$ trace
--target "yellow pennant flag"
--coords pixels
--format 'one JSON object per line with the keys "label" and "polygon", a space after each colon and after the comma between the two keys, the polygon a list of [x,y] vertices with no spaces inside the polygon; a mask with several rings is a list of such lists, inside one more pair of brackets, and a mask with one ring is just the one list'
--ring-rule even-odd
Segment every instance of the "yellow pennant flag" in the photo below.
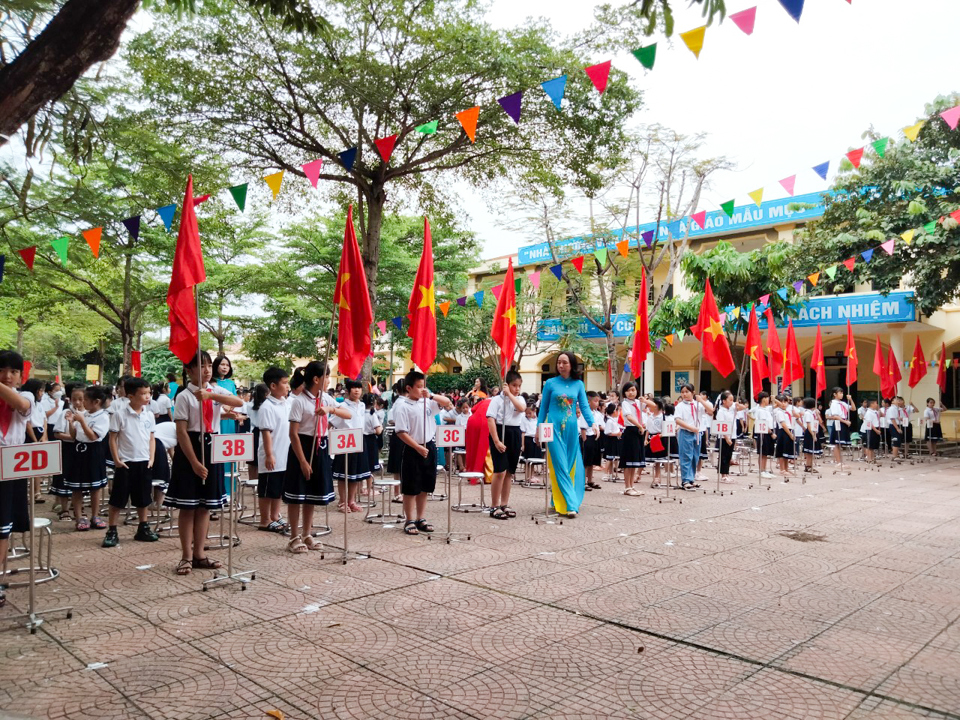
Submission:
{"label": "yellow pennant flag", "polygon": [[915,142],[921,129],[925,124],[926,120],[922,120],[913,125],[903,128],[904,135],[912,142]]}
{"label": "yellow pennant flag", "polygon": [[752,192],[748,193],[749,197],[754,201],[757,207],[761,207],[762,203],[763,193],[764,192],[763,187]]}
{"label": "yellow pennant flag", "polygon": [[703,47],[705,36],[706,26],[702,26],[693,30],[680,34],[680,36],[693,54],[698,58]]}
{"label": "yellow pennant flag", "polygon": [[263,179],[269,186],[273,193],[273,199],[275,200],[280,192],[284,171],[281,171],[264,177]]}
{"label": "yellow pennant flag", "polygon": [[901,234],[901,238],[903,239],[906,244],[910,244],[916,232],[912,229]]}

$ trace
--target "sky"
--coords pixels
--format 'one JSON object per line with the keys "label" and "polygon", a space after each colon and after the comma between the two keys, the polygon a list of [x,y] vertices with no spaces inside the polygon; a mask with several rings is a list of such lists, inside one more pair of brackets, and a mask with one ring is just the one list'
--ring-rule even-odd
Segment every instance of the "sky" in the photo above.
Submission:
{"label": "sky", "polygon": [[[751,202],[746,194],[763,186],[765,200],[787,196],[778,180],[797,174],[795,193],[815,192],[829,186],[810,169],[824,161],[831,161],[830,181],[839,160],[849,150],[863,146],[862,134],[872,126],[878,132],[902,140],[901,129],[923,116],[925,104],[939,95],[960,91],[959,56],[960,1],[952,0],[808,0],[799,25],[773,0],[728,0],[728,14],[757,5],[756,28],[748,37],[729,20],[709,28],[699,60],[687,49],[678,34],[704,24],[698,6],[687,8],[688,0],[676,0],[674,37],[670,40],[654,35],[649,42],[658,41],[656,65],[648,73],[629,53],[613,57],[613,66],[626,72],[634,85],[644,91],[644,106],[637,120],[642,124],[659,123],[685,134],[708,132],[704,156],[724,155],[736,164],[735,170],[716,174],[698,209],[717,210],[722,202],[735,198],[738,206]],[[499,198],[460,191],[467,227],[478,235],[484,258],[506,254],[538,238],[520,230],[498,208]],[[561,34],[572,34],[591,22],[595,0],[523,0],[524,16],[545,18]],[[506,29],[519,21],[516,0],[492,0],[490,21]],[[611,58],[597,56],[595,63]]]}

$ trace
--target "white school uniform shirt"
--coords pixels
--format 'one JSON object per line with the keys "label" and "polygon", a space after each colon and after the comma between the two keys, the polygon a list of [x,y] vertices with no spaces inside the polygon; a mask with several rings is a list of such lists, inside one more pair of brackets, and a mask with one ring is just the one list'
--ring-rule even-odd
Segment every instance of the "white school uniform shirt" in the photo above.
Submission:
{"label": "white school uniform shirt", "polygon": [[466,413],[457,413],[454,411],[456,416],[454,425],[465,428],[472,414],[469,409]]}
{"label": "white school uniform shirt", "polygon": [[706,431],[710,429],[712,420],[710,415],[707,413],[706,406],[701,402],[697,400],[698,424],[701,431]]}
{"label": "white school uniform shirt", "polygon": [[109,431],[117,434],[117,452],[120,460],[124,462],[132,462],[149,461],[152,442],[152,437],[156,423],[153,412],[147,407],[143,407],[139,413],[135,412],[129,404],[118,409],[109,419]]}
{"label": "white school uniform shirt", "polygon": [[924,410],[924,419],[926,428],[932,428],[934,423],[939,423],[940,421],[941,409],[936,407],[932,408],[928,407]]}
{"label": "white school uniform shirt", "polygon": [[167,395],[162,394],[156,399],[150,401],[150,410],[156,415],[162,415],[170,413],[173,406],[173,403]]}
{"label": "white school uniform shirt", "polygon": [[843,423],[838,421],[836,418],[843,420],[849,420],[849,407],[846,402],[834,398],[831,401],[828,411],[828,416],[827,423],[828,427],[835,427],[838,431],[842,427]]}
{"label": "white school uniform shirt", "polygon": [[648,415],[646,425],[647,431],[650,435],[654,435],[662,433],[663,419],[662,411],[660,414],[656,415],[652,414]]}
{"label": "white school uniform shirt", "polygon": [[101,441],[108,433],[110,429],[110,416],[104,408],[91,413],[83,412],[87,426],[93,434],[91,438],[82,428],[79,421],[75,421],[74,425],[76,429],[76,438],[77,442],[81,442],[88,443]]}
{"label": "white school uniform shirt", "polygon": [[434,418],[441,408],[435,400],[422,398],[415,401],[404,397],[397,400],[392,410],[392,415],[394,419],[395,431],[407,433],[416,444],[425,445],[434,440],[437,428]]}
{"label": "white school uniform shirt", "polygon": [[754,420],[754,432],[756,432],[756,427],[759,422],[765,422],[769,432],[774,430],[780,426],[775,424],[773,408],[769,405],[765,406],[755,405],[750,412]]}
{"label": "white school uniform shirt", "polygon": [[[194,394],[198,387],[190,382],[186,388],[176,398],[174,409],[174,421],[187,421],[187,431],[192,432],[206,431],[202,426],[200,402]],[[218,433],[220,425],[221,404],[218,400],[212,399],[212,416],[211,423],[212,433]],[[205,391],[218,395],[233,395],[227,390],[219,386],[207,384]]]}
{"label": "white school uniform shirt", "polygon": [[737,411],[735,406],[731,406],[729,409],[722,406],[716,407],[714,419],[719,422],[727,422],[730,428],[729,433],[724,434],[723,437],[733,437],[736,432],[735,424]]}
{"label": "white school uniform shirt", "polygon": [[[702,403],[690,401],[680,401],[675,406],[674,416],[679,420],[702,429],[703,412]],[[678,431],[683,429],[678,424]]]}
{"label": "white school uniform shirt", "polygon": [[238,410],[239,414],[245,415],[250,421],[250,425],[251,429],[260,427],[258,422],[259,414],[259,409],[255,409],[252,401],[246,401]]}
{"label": "white school uniform shirt", "polygon": [[46,417],[45,423],[49,425],[56,425],[64,413],[64,405],[62,401],[51,397],[49,394],[45,394],[42,403],[43,408],[45,413],[52,409],[55,409],[54,413]]}
{"label": "white school uniform shirt", "polygon": [[903,426],[909,425],[911,420],[910,413],[908,407],[900,407],[900,424]]}
{"label": "white school uniform shirt", "polygon": [[[378,419],[379,425],[382,427],[386,427],[386,410],[380,409],[375,412],[375,414]],[[465,426],[465,420],[464,423]]]}
{"label": "white school uniform shirt", "polygon": [[524,398],[520,397],[517,398],[524,409],[518,410],[512,401],[506,399],[503,392],[492,399],[487,407],[486,414],[486,418],[494,418],[497,424],[503,422],[504,426],[519,427],[525,415],[526,405]]}
{"label": "white school uniform shirt", "polygon": [[330,423],[334,428],[341,429],[360,429],[363,433],[365,424],[364,415],[368,414],[365,405],[359,401],[345,400],[338,405],[338,408],[347,410],[351,414],[351,418],[344,418],[334,415],[330,415]]}
{"label": "white school uniform shirt", "polygon": [[615,437],[620,435],[622,429],[617,419],[608,415],[604,423],[604,434],[609,437]]}
{"label": "white school uniform shirt", "polygon": [[[66,418],[66,412],[63,411],[54,426],[53,432],[55,436],[49,439],[54,440],[58,439],[55,434],[62,434],[69,438],[69,424]],[[69,439],[59,439],[63,442],[76,442],[71,438]]]}
{"label": "white school uniform shirt", "polygon": [[117,397],[112,399],[110,404],[105,410],[108,415],[112,415],[116,412],[122,407],[129,404],[129,399],[126,397]]}
{"label": "white school uniform shirt", "polygon": [[364,418],[363,435],[375,435],[378,427],[382,427],[381,421],[376,413],[370,413],[368,409],[364,414]]}
{"label": "white school uniform shirt", "polygon": [[819,428],[819,418],[818,413],[814,410],[804,410],[802,418],[803,425],[805,430],[810,429],[815,436]]}
{"label": "white school uniform shirt", "polygon": [[645,419],[643,410],[636,400],[624,399],[621,404],[621,411],[624,421],[624,428],[637,426],[628,421],[628,417],[633,417],[644,426]]}
{"label": "white school uniform shirt", "polygon": [[892,425],[895,421],[899,426],[901,423],[901,418],[900,407],[892,405],[885,410],[885,415],[888,425]]}
{"label": "white school uniform shirt", "polygon": [[[318,421],[320,425],[319,437],[326,437],[326,430],[329,423],[329,416],[316,414],[318,403],[318,397],[305,390],[300,394],[292,397],[289,418],[289,422],[299,422],[298,435],[312,436],[316,433]],[[337,402],[325,391],[319,401],[319,405],[323,407],[337,407]]]}
{"label": "white school uniform shirt", "polygon": [[890,425],[888,412],[891,410],[892,406],[886,408],[881,408],[878,410],[879,420],[879,427],[886,430]]}
{"label": "white school uniform shirt", "polygon": [[42,399],[40,402],[36,401],[35,396],[31,396],[32,402],[31,406],[30,423],[35,428],[41,428],[45,429],[47,425],[47,420],[42,405]]}
{"label": "white school uniform shirt", "polygon": [[10,423],[5,434],[0,429],[0,446],[5,446],[20,445],[24,443],[26,438],[26,428],[31,416],[35,402],[35,397],[28,393],[20,392],[19,394],[30,401],[31,405],[26,411],[21,412],[16,410],[12,410]]}
{"label": "white school uniform shirt", "polygon": [[582,414],[578,416],[578,429],[584,430],[587,437],[596,437],[599,431],[599,426],[595,421],[593,425],[588,424]]}
{"label": "white school uniform shirt", "polygon": [[531,418],[524,416],[520,423],[521,431],[525,436],[536,437],[537,419],[536,417]]}
{"label": "white school uniform shirt", "polygon": [[795,436],[802,435],[805,425],[803,419],[803,417],[805,410],[796,406],[792,406],[791,409],[793,429]]}
{"label": "white school uniform shirt", "polygon": [[788,414],[788,410],[778,407],[773,410],[774,423],[777,429],[782,429],[785,423],[792,433],[794,430],[792,419],[792,413]]}
{"label": "white school uniform shirt", "polygon": [[176,426],[175,422],[163,422],[156,425],[154,429],[154,436],[155,440],[162,444],[163,448],[157,447],[157,451],[174,449],[178,443],[176,432]]}
{"label": "white school uniform shirt", "polygon": [[863,420],[868,409],[862,406],[858,409],[857,413],[860,420]]}
{"label": "white school uniform shirt", "polygon": [[863,419],[863,428],[868,431],[872,431],[880,426],[880,420],[878,411],[868,408]]}
{"label": "white school uniform shirt", "polygon": [[286,471],[290,442],[289,422],[294,397],[279,399],[269,395],[258,410],[259,427],[262,433],[266,431],[270,432],[271,441],[275,465],[273,471],[266,469],[266,449],[262,436],[258,449],[258,469],[261,473]]}

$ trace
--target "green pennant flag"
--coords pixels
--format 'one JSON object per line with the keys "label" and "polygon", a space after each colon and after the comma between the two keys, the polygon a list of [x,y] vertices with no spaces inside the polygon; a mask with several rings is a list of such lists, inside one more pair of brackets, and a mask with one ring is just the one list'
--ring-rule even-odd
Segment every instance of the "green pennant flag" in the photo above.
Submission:
{"label": "green pennant flag", "polygon": [[731,200],[721,204],[721,208],[726,215],[730,218],[732,218],[735,205],[735,200]]}
{"label": "green pennant flag", "polygon": [[607,258],[607,247],[602,247],[595,250],[594,254],[597,259],[602,267],[605,266]]}
{"label": "green pennant flag", "polygon": [[928,234],[932,234],[936,231],[937,221],[932,221],[923,226],[923,230]]}
{"label": "green pennant flag", "polygon": [[423,134],[427,135],[436,134],[438,127],[438,119],[430,122],[416,127],[415,130]]}
{"label": "green pennant flag", "polygon": [[837,270],[837,266],[833,265],[825,269],[824,271],[828,276],[832,280],[834,280],[836,275]]}
{"label": "green pennant flag", "polygon": [[246,183],[239,185],[228,188],[230,192],[241,212],[244,212],[248,184]]}
{"label": "green pennant flag", "polygon": [[62,237],[50,242],[52,246],[60,259],[63,266],[67,266],[67,257],[69,241],[69,237]]}
{"label": "green pennant flag", "polygon": [[682,342],[686,333],[684,330],[681,329],[676,331],[676,334],[681,342]]}
{"label": "green pennant flag", "polygon": [[652,70],[654,66],[656,54],[656,43],[649,46],[642,47],[632,51],[632,53],[637,60],[648,70]]}
{"label": "green pennant flag", "polygon": [[887,147],[889,142],[889,138],[884,138],[871,143],[879,157],[883,158]]}
{"label": "green pennant flag", "polygon": [[515,280],[515,293],[519,294],[521,291],[521,287],[522,279],[523,278],[518,276]]}

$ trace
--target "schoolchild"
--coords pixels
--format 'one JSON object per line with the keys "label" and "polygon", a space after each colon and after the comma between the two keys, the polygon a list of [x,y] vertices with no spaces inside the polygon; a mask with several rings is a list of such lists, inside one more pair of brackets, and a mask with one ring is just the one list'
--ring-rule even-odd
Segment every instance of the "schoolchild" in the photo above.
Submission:
{"label": "schoolchild", "polygon": [[452,407],[451,401],[442,395],[430,393],[426,387],[424,375],[417,371],[409,371],[402,381],[405,395],[395,402],[392,409],[395,426],[395,433],[402,445],[400,461],[401,488],[405,518],[404,533],[410,535],[433,532],[434,528],[425,518],[428,497],[436,488],[436,446],[434,440],[437,428],[436,422],[432,418],[443,408],[448,409]]}
{"label": "schoolchild", "polygon": [[[400,488],[401,478],[401,463],[404,445],[395,430],[389,435],[386,473],[391,474]],[[394,409],[398,404],[399,400],[405,396],[406,392],[403,386],[404,381],[402,378],[394,383],[391,390],[391,404],[387,412],[387,427],[393,424],[395,429]],[[399,493],[392,501],[398,503],[402,502],[402,493]]]}
{"label": "schoolchild", "polygon": [[895,399],[891,400],[884,400],[885,408],[884,412],[887,423],[887,429],[892,456],[892,460],[899,462],[899,454],[902,443],[903,434],[900,423],[900,408]]}
{"label": "schoolchild", "polygon": [[47,440],[54,440],[54,427],[62,416],[64,410],[63,395],[60,383],[56,382],[46,383],[45,392],[41,400],[40,405],[46,417],[45,421],[46,425],[46,436]]}
{"label": "schoolchild", "polygon": [[150,407],[155,416],[155,420],[157,424],[164,422],[172,422],[172,411],[173,403],[169,396],[169,392],[166,384],[161,382],[153,385],[152,390],[152,399]]}
{"label": "schoolchild", "polygon": [[523,456],[526,460],[537,459],[541,459],[543,456],[542,448],[536,441],[537,419],[537,407],[528,403],[521,424],[521,429],[524,439],[523,452]]}
{"label": "schoolchild", "polygon": [[209,353],[203,352],[199,358],[193,356],[184,367],[184,388],[176,397],[174,405],[174,420],[177,432],[177,444],[174,454],[169,487],[163,502],[165,506],[179,509],[179,537],[181,548],[181,557],[176,568],[177,575],[189,575],[192,569],[219,569],[223,564],[207,556],[205,550],[211,510],[222,508],[227,502],[223,465],[212,463],[212,434],[219,432],[221,408],[225,406],[236,408],[242,404],[241,400],[222,387],[211,385],[212,361]]}
{"label": "schoolchild", "polygon": [[487,406],[486,415],[489,438],[488,442],[493,466],[493,473],[491,485],[491,505],[490,516],[495,519],[504,519],[516,517],[516,513],[509,505],[510,491],[522,451],[523,436],[520,426],[526,410],[526,401],[521,395],[522,378],[518,372],[511,370],[506,373],[502,392],[494,397]]}
{"label": "schoolchild", "polygon": [[695,401],[697,402],[698,410],[697,416],[700,430],[699,435],[700,440],[698,461],[696,469],[697,473],[696,480],[705,480],[706,478],[702,472],[702,468],[704,460],[708,459],[708,446],[710,435],[712,420],[715,410],[714,406],[709,400],[705,391],[696,395]]}
{"label": "schoolchild", "polygon": [[599,490],[602,486],[593,480],[595,468],[601,466],[603,461],[600,443],[601,432],[599,407],[600,399],[598,394],[593,391],[587,391],[588,404],[593,415],[593,424],[589,425],[578,408],[578,426],[580,431],[586,482],[586,491]]}
{"label": "schoolchild", "polygon": [[380,450],[382,446],[381,438],[383,431],[382,422],[377,408],[380,398],[368,392],[362,399],[365,408],[364,417],[363,439],[364,451],[371,474],[367,481],[367,486],[360,493],[371,497],[373,493],[374,474],[381,474],[382,466],[380,459]]}
{"label": "schoolchild", "polygon": [[283,534],[287,526],[281,516],[281,503],[285,476],[287,471],[290,446],[290,427],[289,418],[292,400],[289,396],[289,374],[284,370],[274,365],[264,370],[262,385],[268,389],[268,394],[256,409],[260,441],[257,451],[257,493],[260,518],[258,530]]}
{"label": "schoolchild", "polygon": [[803,444],[805,472],[817,472],[813,466],[813,458],[822,454],[818,432],[820,421],[816,406],[816,400],[811,397],[803,398],[804,413],[802,418],[804,429]]}
{"label": "schoolchild", "polygon": [[645,456],[653,465],[653,475],[651,483],[651,488],[659,487],[661,478],[661,463],[656,461],[667,458],[669,447],[668,440],[673,438],[662,438],[663,421],[664,417],[663,410],[664,405],[662,399],[654,398],[646,401],[650,412],[646,420],[647,436],[646,441]]}
{"label": "schoolchild", "polygon": [[925,439],[927,442],[930,454],[935,457],[939,455],[937,448],[938,443],[942,441],[943,437],[941,423],[941,411],[947,409],[941,400],[939,409],[936,405],[936,401],[932,398],[928,398],[924,412]]}
{"label": "schoolchild", "polygon": [[237,394],[245,401],[238,412],[246,418],[241,422],[238,432],[247,433],[252,433],[253,439],[253,460],[248,462],[248,475],[251,481],[259,479],[259,448],[262,441],[262,434],[259,423],[259,416],[260,410],[270,393],[268,386],[261,382],[255,384],[252,392],[241,391]]}
{"label": "schoolchild", "polygon": [[790,460],[796,459],[796,439],[792,411],[793,407],[786,395],[781,394],[776,397],[775,407],[773,414],[776,427],[776,442],[774,455],[777,459],[779,469],[781,474],[786,477],[792,476],[789,466]]}
{"label": "schoolchild", "polygon": [[890,430],[890,416],[887,414],[890,407],[890,400],[883,397],[881,405],[878,411],[880,416],[880,424],[882,439],[882,443],[888,453],[892,452],[892,438]]}
{"label": "schoolchild", "polygon": [[[73,476],[65,479],[65,487],[71,491],[76,530],[106,529],[107,525],[97,514],[100,507],[100,490],[108,484],[104,465],[105,439],[108,443],[110,418],[104,407],[107,395],[106,390],[98,386],[89,386],[84,391],[84,411],[76,414],[70,413],[70,432],[75,442],[75,459]],[[82,511],[83,495],[89,493],[92,517],[89,521]]]}
{"label": "schoolchild", "polygon": [[[4,447],[24,444],[36,397],[29,393],[18,392],[24,363],[22,356],[12,350],[1,350],[0,355],[0,447]],[[0,482],[0,559],[6,558],[11,532],[25,532],[29,530],[28,479]],[[0,609],[5,605],[6,599],[3,586],[0,586]]]}
{"label": "schoolchild", "polygon": [[620,447],[620,440],[623,429],[618,420],[619,409],[616,403],[611,402],[606,405],[604,412],[604,455],[609,473],[608,479],[613,480],[616,474],[616,464],[619,459]]}
{"label": "schoolchild", "polygon": [[868,408],[864,415],[863,422],[861,428],[865,443],[865,453],[868,462],[875,463],[875,452],[880,448],[882,441],[882,430],[880,426],[880,417],[876,400],[872,399],[868,401]]}
{"label": "schoolchild", "polygon": [[851,429],[851,417],[854,407],[852,397],[848,395],[845,402],[843,389],[839,387],[833,387],[832,398],[826,413],[826,419],[830,429],[829,441],[834,446],[833,451],[834,459],[839,465],[842,461],[842,448],[850,445]]}
{"label": "schoolchild", "polygon": [[675,415],[677,427],[681,489],[694,492],[698,486],[696,482],[701,443],[700,438],[703,404],[694,401],[694,387],[690,383],[685,383],[681,386],[680,401],[675,407]]}
{"label": "schoolchild", "polygon": [[638,389],[635,382],[626,382],[622,388],[622,396],[621,411],[624,422],[624,428],[621,438],[621,450],[619,464],[623,471],[624,483],[623,495],[634,496],[642,496],[643,492],[634,487],[634,480],[646,463],[644,456],[646,428],[644,424],[645,408],[637,401]]}
{"label": "schoolchild", "polygon": [[124,386],[129,402],[120,408],[110,417],[109,430],[109,443],[115,466],[115,471],[109,499],[108,526],[102,545],[107,548],[119,545],[117,520],[121,511],[126,508],[128,502],[136,508],[139,522],[134,540],[144,542],[155,542],[160,538],[150,527],[146,516],[153,499],[152,470],[156,450],[154,437],[155,415],[150,409],[151,395],[150,385],[142,378],[128,378]]}
{"label": "schoolchild", "polygon": [[725,423],[729,429],[725,432],[720,432],[716,439],[719,456],[719,463],[720,483],[730,483],[734,482],[729,477],[729,469],[733,453],[736,431],[736,416],[742,406],[735,403],[733,394],[726,390],[721,393],[719,407],[716,408],[715,419],[718,423]]}
{"label": "schoolchild", "polygon": [[[333,477],[337,482],[340,501],[338,506],[341,512],[347,513],[363,511],[357,501],[358,491],[371,476],[367,452],[356,452],[335,458],[333,465]],[[338,407],[349,415],[345,418],[338,413],[331,418],[331,425],[338,429],[359,429],[363,434],[366,422],[364,417],[368,415],[365,405],[361,402],[362,390],[362,383],[348,378],[345,384],[345,397]]]}
{"label": "schoolchild", "polygon": [[49,493],[61,499],[60,504],[54,506],[53,511],[59,513],[58,519],[62,520],[71,517],[72,510],[68,505],[65,498],[72,497],[72,491],[66,487],[66,480],[74,475],[76,459],[75,447],[76,443],[70,432],[71,419],[72,415],[83,411],[84,386],[79,383],[73,383],[66,386],[65,408],[55,426],[52,439],[61,441],[61,474],[52,478]]}
{"label": "schoolchild", "polygon": [[[23,383],[19,392],[30,394],[33,401],[30,419],[27,430],[26,443],[41,442],[47,440],[47,422],[46,413],[41,404],[44,397],[46,384],[40,380],[33,378]],[[41,479],[34,477],[31,481],[36,502],[41,504],[45,502],[40,493]]]}
{"label": "schoolchild", "polygon": [[805,427],[803,420],[804,413],[803,402],[803,398],[796,397],[792,401],[792,408],[791,408],[793,423],[793,432],[795,440],[795,456],[798,458],[802,456],[803,450],[803,435]]}
{"label": "schoolchild", "polygon": [[901,456],[905,459],[909,456],[913,438],[913,429],[911,419],[911,413],[916,410],[911,404],[907,404],[902,396],[897,396],[896,402],[900,409],[900,424],[902,433]]}
{"label": "schoolchild", "polygon": [[[770,394],[762,390],[757,396],[757,404],[752,408],[751,413],[753,419],[754,441],[758,453],[761,478],[770,479],[774,477],[773,473],[767,471],[768,464],[775,454],[778,425],[774,420],[774,413],[770,403]],[[762,422],[767,428],[767,432],[761,436],[757,429]]]}
{"label": "schoolchild", "polygon": [[330,414],[349,419],[350,412],[338,408],[335,399],[326,392],[330,377],[328,365],[319,361],[310,361],[303,370],[302,392],[292,400],[289,418],[290,454],[284,481],[283,500],[287,504],[291,538],[287,546],[291,553],[302,554],[310,550],[321,550],[322,546],[311,537],[315,507],[327,505],[334,500],[332,459],[329,454],[327,434]]}

